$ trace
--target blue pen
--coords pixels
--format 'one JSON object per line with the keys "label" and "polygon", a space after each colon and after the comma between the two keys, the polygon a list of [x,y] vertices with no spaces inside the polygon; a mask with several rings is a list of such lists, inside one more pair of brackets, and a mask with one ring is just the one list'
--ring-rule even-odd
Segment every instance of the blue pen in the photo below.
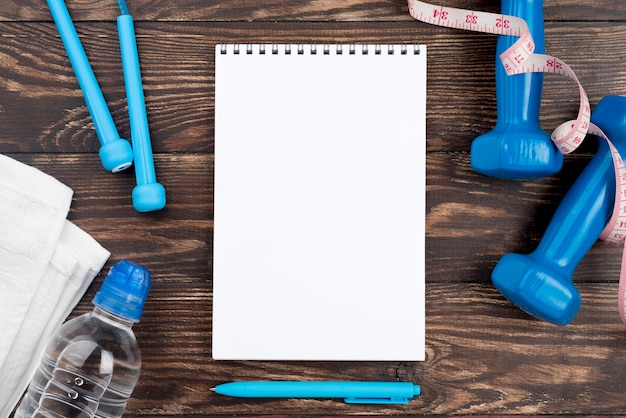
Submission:
{"label": "blue pen", "polygon": [[345,403],[360,404],[408,404],[409,400],[420,393],[420,386],[409,382],[362,382],[340,381],[323,382],[315,381],[250,381],[248,382],[234,382],[219,385],[213,389],[218,394],[235,397],[258,398],[344,398]]}

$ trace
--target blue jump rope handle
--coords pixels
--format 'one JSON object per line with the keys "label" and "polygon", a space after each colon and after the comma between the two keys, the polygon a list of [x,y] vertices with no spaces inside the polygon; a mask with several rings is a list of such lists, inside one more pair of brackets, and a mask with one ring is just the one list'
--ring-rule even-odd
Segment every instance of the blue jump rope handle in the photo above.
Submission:
{"label": "blue jump rope handle", "polygon": [[81,89],[101,145],[99,153],[103,167],[112,172],[118,172],[131,166],[133,161],[133,154],[129,141],[120,138],[98,83],[91,67],[67,8],[63,0],[47,0],[50,11],[56,25]]}
{"label": "blue jump rope handle", "polygon": [[[543,73],[527,73],[508,76],[498,56],[508,49],[519,37],[499,35],[497,40],[495,73],[496,83],[497,121],[493,130],[478,137],[473,142],[471,148],[471,164],[477,172],[494,177],[508,179],[529,179],[547,176],[557,172],[562,168],[563,157],[551,141],[550,135],[541,129],[539,121],[539,113],[543,82]],[[535,43],[535,53],[545,53],[543,9],[543,0],[502,0],[501,7],[502,14],[520,17],[526,21]]]}
{"label": "blue jump rope handle", "polygon": [[[606,141],[600,140],[598,151],[563,198],[536,250],[529,255],[505,254],[492,272],[492,282],[512,303],[537,318],[559,325],[570,323],[581,306],[581,298],[572,280],[575,268],[599,237],[611,216],[615,200],[615,177],[612,157]],[[626,97],[608,96],[600,101],[592,115],[592,121],[602,129],[622,155],[626,155]]]}
{"label": "blue jump rope handle", "polygon": [[133,206],[138,212],[148,212],[162,209],[166,203],[166,195],[164,187],[157,182],[154,164],[143,90],[133,20],[130,15],[124,14],[117,18],[118,31],[129,114],[132,145],[134,150],[135,172],[137,184],[132,192]]}

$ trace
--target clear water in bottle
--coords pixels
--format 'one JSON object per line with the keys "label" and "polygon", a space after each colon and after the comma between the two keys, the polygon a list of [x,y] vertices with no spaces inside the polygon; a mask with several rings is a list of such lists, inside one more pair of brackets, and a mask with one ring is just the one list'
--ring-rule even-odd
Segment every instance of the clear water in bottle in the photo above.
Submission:
{"label": "clear water in bottle", "polygon": [[40,366],[31,382],[27,393],[15,414],[15,418],[28,417],[121,417],[140,375],[141,359],[139,348],[131,326],[139,320],[150,287],[151,277],[150,272],[123,259],[114,266],[94,299],[94,310],[67,322],[60,328],[48,345]]}

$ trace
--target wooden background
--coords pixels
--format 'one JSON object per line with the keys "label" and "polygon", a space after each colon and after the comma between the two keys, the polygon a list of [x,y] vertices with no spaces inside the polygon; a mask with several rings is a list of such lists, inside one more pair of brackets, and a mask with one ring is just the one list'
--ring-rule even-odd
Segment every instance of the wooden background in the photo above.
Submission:
{"label": "wooden background", "polygon": [[[167,188],[168,204],[163,211],[147,214],[135,213],[130,198],[134,182],[133,170],[113,175],[102,170],[97,156],[98,142],[78,85],[44,0],[0,0],[0,152],[47,172],[76,191],[69,217],[113,253],[103,272],[123,257],[152,269],[155,282],[141,322],[134,327],[143,353],[142,377],[128,405],[126,416],[409,414],[414,415],[618,415],[626,413],[626,327],[620,323],[616,305],[621,248],[598,242],[577,267],[573,278],[583,297],[583,306],[571,325],[559,327],[535,320],[508,303],[491,284],[490,272],[504,253],[534,250],[565,192],[593,154],[595,139],[590,139],[577,154],[567,156],[563,170],[550,178],[519,182],[495,179],[475,173],[468,164],[472,138],[491,129],[496,119],[494,76],[495,36],[429,26],[410,18],[405,0],[129,0],[129,9],[134,15],[158,179]],[[211,359],[212,252],[214,85],[214,45],[219,42],[370,43],[423,43],[428,45],[427,211],[426,362],[216,362]],[[545,0],[546,50],[571,64],[585,87],[593,107],[604,95],[626,95],[626,3],[619,0]],[[226,381],[252,379],[409,380],[422,385],[423,394],[406,406],[347,406],[340,400],[244,400],[217,396],[208,389]],[[121,134],[128,138],[129,130],[115,22],[118,10],[114,1],[70,0],[66,1]],[[579,100],[575,84],[564,77],[546,76],[541,121],[546,131],[575,116]],[[501,4],[494,0],[440,0],[443,5],[497,12]],[[104,277],[98,276],[72,316],[86,312]]]}

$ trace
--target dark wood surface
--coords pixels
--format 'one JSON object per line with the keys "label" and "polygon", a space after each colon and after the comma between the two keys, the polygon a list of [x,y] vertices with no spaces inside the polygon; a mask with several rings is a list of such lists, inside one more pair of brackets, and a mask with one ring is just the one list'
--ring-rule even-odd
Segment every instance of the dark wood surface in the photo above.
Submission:
{"label": "dark wood surface", "polygon": [[[598,241],[577,268],[573,278],[583,297],[582,309],[571,324],[562,328],[536,320],[509,304],[491,284],[490,273],[502,254],[531,251],[535,248],[563,196],[593,154],[595,138],[566,158],[563,170],[554,176],[534,181],[507,181],[479,175],[468,164],[471,139],[491,129],[496,119],[494,76],[495,36],[429,26],[410,18],[405,0],[294,1],[290,0],[129,0],[130,12],[134,15],[158,180],[167,188],[168,204],[164,210],[146,215],[133,211],[130,195],[135,180],[132,171],[112,175],[102,170],[97,156],[98,142],[74,75],[44,0],[0,0],[0,152],[47,172],[76,191],[69,217],[113,253],[103,272],[122,257],[151,268],[155,282],[141,322],[134,327],[143,353],[142,376],[128,405],[126,416],[292,415],[387,414],[434,415],[622,415],[626,413],[626,327],[619,320],[616,302],[622,248]],[[426,340],[427,358],[424,362],[284,362],[212,361],[211,352],[214,77],[214,44],[224,42],[364,43],[423,43],[428,45],[427,158]],[[593,107],[604,95],[626,95],[626,2],[611,0],[545,0],[546,50],[571,64],[585,87]],[[354,406],[335,400],[245,400],[216,396],[209,389],[224,381],[254,379],[335,379],[411,381],[422,385],[422,395],[405,406]],[[115,22],[118,10],[114,1],[68,0],[67,4],[122,136],[129,137],[129,128]],[[540,123],[548,131],[574,116],[579,102],[575,83],[562,77],[546,76]],[[443,5],[497,12],[501,4],[494,0],[442,0]],[[103,278],[99,275],[71,316],[86,312]]]}

